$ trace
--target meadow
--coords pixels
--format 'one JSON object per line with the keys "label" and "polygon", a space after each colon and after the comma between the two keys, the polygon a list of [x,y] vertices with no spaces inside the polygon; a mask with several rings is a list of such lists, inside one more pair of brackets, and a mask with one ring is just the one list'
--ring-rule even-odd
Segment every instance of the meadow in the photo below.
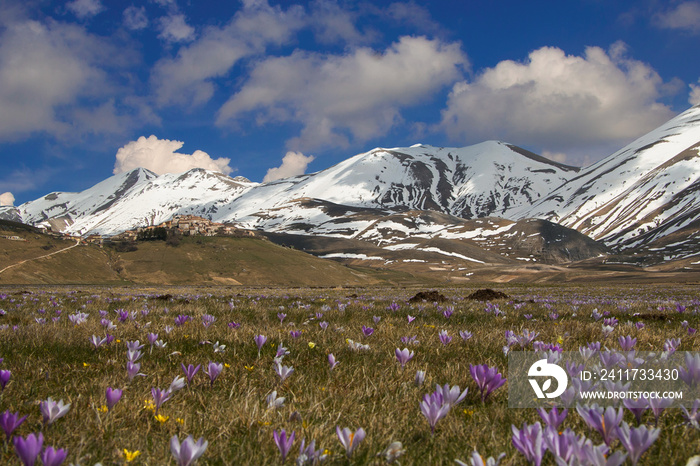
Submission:
{"label": "meadow", "polygon": [[[700,351],[697,333],[700,298],[693,286],[589,286],[583,287],[499,286],[509,297],[487,302],[466,299],[475,287],[438,288],[446,301],[408,302],[420,289],[378,288],[251,288],[7,287],[0,290],[0,411],[0,464],[28,464],[33,440],[41,433],[42,447],[33,449],[49,464],[210,464],[214,465],[269,464],[383,464],[421,465],[476,464],[493,456],[493,464],[514,465],[533,463],[556,464],[551,443],[573,438],[600,447],[600,463],[579,461],[569,453],[565,464],[609,464],[627,454],[624,464],[682,464],[700,452],[699,413],[674,408],[636,413],[619,405],[623,424],[655,434],[647,449],[627,446],[617,433],[601,432],[572,407],[555,430],[545,432],[546,421],[533,409],[508,408],[508,382],[484,386],[483,376],[473,376],[470,367],[481,366],[508,380],[506,348],[520,350],[514,339],[519,335],[535,335],[522,349],[547,348],[551,351],[576,351],[592,343],[618,350],[627,335],[639,351],[662,351],[670,345],[681,351]],[[536,453],[522,454],[531,440]],[[536,422],[542,427],[537,440]]]}

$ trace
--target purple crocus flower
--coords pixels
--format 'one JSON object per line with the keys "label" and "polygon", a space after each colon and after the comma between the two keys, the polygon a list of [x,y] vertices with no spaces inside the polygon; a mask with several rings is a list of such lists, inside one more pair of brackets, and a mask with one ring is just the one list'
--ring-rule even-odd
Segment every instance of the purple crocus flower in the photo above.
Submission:
{"label": "purple crocus flower", "polygon": [[621,407],[616,411],[614,408],[609,406],[604,410],[596,404],[590,406],[584,405],[577,405],[577,411],[589,427],[594,429],[601,434],[606,445],[610,445],[617,437],[617,428],[622,420],[623,416],[623,411]]}
{"label": "purple crocus flower", "polygon": [[293,330],[289,332],[291,337],[297,339],[295,338],[299,338],[301,335],[301,331],[295,330]]}
{"label": "purple crocus flower", "polygon": [[170,441],[170,446],[171,452],[176,461],[179,466],[191,466],[196,462],[198,458],[202,456],[208,447],[208,442],[201,437],[199,439],[196,443],[190,434],[180,445],[179,438],[175,434]]}
{"label": "purple crocus flower", "polygon": [[406,348],[405,347],[402,351],[397,348],[395,350],[395,355],[398,361],[401,365],[402,370],[403,369],[406,363],[414,357],[414,352],[410,351]]}
{"label": "purple crocus flower", "polygon": [[559,426],[563,423],[568,413],[567,409],[560,410],[555,406],[548,412],[543,408],[537,408],[537,412],[546,425],[558,431]]}
{"label": "purple crocus flower", "polygon": [[439,338],[442,344],[445,345],[449,344],[452,341],[452,337],[448,335],[447,331],[442,329],[439,333]]}
{"label": "purple crocus flower", "polygon": [[623,400],[623,405],[634,415],[639,425],[641,421],[642,414],[650,407],[646,398],[641,398],[633,399],[627,398]]}
{"label": "purple crocus flower", "polygon": [[481,399],[483,403],[491,392],[504,385],[507,379],[503,378],[496,367],[490,367],[486,364],[478,365],[470,365],[470,373],[473,379],[476,383],[481,393]]}
{"label": "purple crocus flower", "polygon": [[280,321],[280,323],[283,323],[284,319],[288,316],[287,315],[286,313],[281,313],[281,312],[277,314],[277,316]]}
{"label": "purple crocus flower", "polygon": [[158,334],[152,333],[148,333],[147,335],[147,339],[149,343],[151,346],[152,347],[154,343],[158,340]]}
{"label": "purple crocus flower", "polygon": [[7,441],[9,441],[11,436],[15,429],[19,427],[26,419],[27,415],[20,418],[18,413],[12,413],[8,410],[0,414],[0,428],[2,428],[5,433]]}
{"label": "purple crocus flower", "polygon": [[11,377],[11,371],[7,370],[0,370],[0,389],[4,390]]}
{"label": "purple crocus flower", "polygon": [[158,411],[162,405],[164,403],[170,399],[173,393],[169,390],[164,391],[159,388],[152,387],[151,392],[152,396],[155,406],[155,410],[154,414],[158,415]]}
{"label": "purple crocus flower", "polygon": [[373,328],[362,325],[362,331],[365,337],[366,336],[370,336],[373,334],[374,330]]}
{"label": "purple crocus flower", "polygon": [[473,336],[472,332],[464,330],[465,331],[460,330],[459,333],[460,337],[466,342],[468,340]]}
{"label": "purple crocus flower", "polygon": [[666,408],[670,407],[673,403],[673,399],[665,398],[649,398],[647,401],[649,407],[653,413],[655,418],[655,425],[658,425],[658,421],[661,414]]}
{"label": "purple crocus flower", "polygon": [[289,437],[283,428],[279,433],[274,429],[273,434],[274,441],[279,450],[282,457],[282,463],[284,463],[294,441],[295,434],[294,430]]}
{"label": "purple crocus flower", "polygon": [[685,406],[681,406],[682,414],[687,423],[697,429],[700,429],[700,411],[699,413],[700,405],[700,399],[696,399],[693,403],[693,405],[689,411]]}
{"label": "purple crocus flower", "polygon": [[453,312],[452,308],[449,307],[443,311],[443,316],[447,319],[449,319],[453,313]]}
{"label": "purple crocus flower", "polygon": [[618,437],[628,453],[633,465],[636,465],[642,455],[657,439],[660,433],[660,429],[656,428],[647,428],[646,424],[633,429],[624,421],[621,426],[617,428]]}
{"label": "purple crocus flower", "polygon": [[133,380],[133,378],[137,375],[145,376],[143,375],[145,374],[139,373],[141,365],[137,362],[127,361],[126,365],[127,373],[129,381]]}
{"label": "purple crocus flower", "polygon": [[407,315],[407,319],[409,324],[413,322],[416,318],[416,317],[409,315]]}
{"label": "purple crocus flower", "polygon": [[694,354],[690,352],[686,352],[685,355],[686,368],[680,367],[678,368],[679,376],[689,387],[694,388],[700,384],[700,354]]}
{"label": "purple crocus flower", "polygon": [[205,328],[208,328],[215,322],[216,318],[212,315],[208,314],[204,314],[201,318],[202,319],[202,323]]}
{"label": "purple crocus flower", "polygon": [[71,404],[64,404],[63,400],[55,401],[50,397],[45,401],[40,402],[40,410],[43,417],[43,421],[46,425],[50,425],[58,419],[62,417],[67,414],[70,408]]}
{"label": "purple crocus flower", "polygon": [[323,321],[319,323],[320,328],[325,331],[328,327],[329,323],[327,321]]}
{"label": "purple crocus flower", "polygon": [[618,338],[618,339],[620,346],[623,351],[631,351],[634,347],[637,342],[637,339],[632,337],[628,335],[629,336],[622,337],[622,336]]}
{"label": "purple crocus flower", "polygon": [[13,441],[16,454],[24,465],[25,466],[33,466],[42,449],[43,441],[43,436],[41,432],[37,435],[31,433],[26,438],[20,437],[14,437]]}
{"label": "purple crocus flower", "polygon": [[113,410],[112,409],[120,399],[122,397],[123,391],[120,389],[112,389],[111,387],[107,387],[106,392],[106,404],[109,411]]}
{"label": "purple crocus flower", "polygon": [[202,365],[192,366],[194,365],[190,364],[187,366],[184,365],[184,363],[181,363],[181,367],[186,377],[188,385],[189,385],[196,374],[200,369]]}
{"label": "purple crocus flower", "polygon": [[45,448],[41,454],[41,458],[44,466],[60,466],[64,462],[66,458],[68,453],[66,449],[55,449],[51,446]]}
{"label": "purple crocus flower", "polygon": [[266,342],[267,341],[267,337],[263,335],[256,335],[254,338],[255,344],[257,345],[258,351],[258,358],[260,358],[260,353],[263,346]]}
{"label": "purple crocus flower", "polygon": [[330,367],[331,371],[332,370],[336,367],[335,366],[340,362],[336,360],[334,355],[332,354],[334,353],[329,353],[328,356],[328,360]]}
{"label": "purple crocus flower", "polygon": [[425,395],[419,405],[422,413],[428,421],[431,428],[431,434],[434,434],[435,426],[439,420],[444,418],[448,413],[451,406],[449,403],[445,403],[441,391],[437,391],[433,393]]}
{"label": "purple crocus flower", "polygon": [[358,428],[354,433],[348,428],[344,428],[341,430],[339,426],[336,426],[336,432],[339,439],[346,451],[346,454],[349,458],[361,441],[365,438],[366,434],[363,428]]}
{"label": "purple crocus flower", "polygon": [[[566,429],[564,432],[560,433],[555,429],[551,428],[547,428],[544,432],[543,438],[546,448],[550,450],[557,460],[558,464],[569,464],[569,460],[575,455],[579,443],[579,439],[575,433],[570,429]],[[559,462],[560,458],[564,462]]]}
{"label": "purple crocus flower", "polygon": [[206,370],[205,373],[209,378],[212,387],[215,381],[223,370],[223,364],[210,361],[209,360],[207,372]]}
{"label": "purple crocus flower", "polygon": [[236,329],[240,327],[241,324],[236,322],[232,322],[234,321],[228,323],[228,327],[232,329]]}
{"label": "purple crocus flower", "polygon": [[281,381],[283,381],[287,379],[291,374],[294,370],[293,367],[289,366],[284,366],[278,363],[274,365],[274,369],[275,371],[281,379]]}
{"label": "purple crocus flower", "polygon": [[467,387],[462,393],[458,385],[451,387],[446,383],[443,387],[436,385],[436,393],[440,393],[443,399],[443,403],[447,403],[453,406],[461,402],[466,396],[468,391]]}
{"label": "purple crocus flower", "polygon": [[532,425],[524,423],[522,429],[517,429],[513,424],[511,427],[513,433],[512,442],[516,449],[522,453],[529,462],[537,466],[541,464],[543,456],[546,450],[546,446],[543,441],[543,434],[541,424],[538,422]]}
{"label": "purple crocus flower", "polygon": [[181,314],[176,317],[174,321],[175,325],[179,327],[183,325],[188,322],[191,318],[189,315],[185,315]]}
{"label": "purple crocus flower", "polygon": [[307,446],[304,439],[302,439],[299,454],[296,461],[297,465],[301,466],[317,464],[325,459],[327,455],[323,455],[321,449],[316,450],[315,441],[316,440],[312,440]]}

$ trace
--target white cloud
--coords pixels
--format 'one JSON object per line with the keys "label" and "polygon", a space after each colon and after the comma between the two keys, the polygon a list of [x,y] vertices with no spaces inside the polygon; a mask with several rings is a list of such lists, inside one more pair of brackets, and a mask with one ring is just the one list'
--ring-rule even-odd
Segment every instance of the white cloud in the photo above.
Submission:
{"label": "white cloud", "polygon": [[[0,140],[16,140],[32,133],[42,132],[55,137],[76,139],[88,133],[104,132],[114,134],[141,123],[133,108],[125,102],[124,94],[130,91],[117,81],[128,74],[128,69],[136,59],[128,47],[122,47],[89,33],[81,26],[49,20],[41,22],[15,18],[0,28]],[[113,111],[111,126],[101,126],[101,121],[88,119],[79,121],[81,114],[100,111],[102,118],[107,110]]]}
{"label": "white cloud", "polygon": [[269,168],[262,182],[268,182],[280,179],[304,174],[309,163],[314,160],[314,156],[305,156],[300,152],[289,151],[283,158],[282,163],[279,167]]}
{"label": "white cloud", "polygon": [[69,10],[75,14],[78,18],[83,19],[92,17],[98,14],[105,9],[103,5],[102,5],[100,0],[74,0],[74,1],[67,3],[66,6]]}
{"label": "white cloud", "polygon": [[212,159],[206,152],[196,150],[192,155],[175,152],[183,146],[183,142],[166,139],[162,140],[153,135],[147,138],[142,136],[136,141],[129,142],[117,151],[115,166],[113,171],[114,175],[140,167],[148,169],[158,174],[171,173],[181,173],[194,168],[201,168],[221,172],[228,175],[234,170],[228,165],[231,159],[225,158]]}
{"label": "white cloud", "polygon": [[560,163],[566,163],[567,159],[567,155],[565,153],[559,152],[551,152],[547,150],[543,151],[541,155],[546,158],[553,161]]}
{"label": "white cloud", "polygon": [[659,14],[655,17],[657,25],[663,28],[684,30],[695,33],[700,32],[700,2],[696,1],[687,1],[679,4],[672,9]]}
{"label": "white cloud", "polygon": [[293,6],[283,11],[280,6],[270,7],[265,0],[244,2],[243,7],[225,27],[209,27],[202,31],[198,39],[188,46],[180,48],[176,57],[163,59],[154,66],[151,77],[151,84],[155,92],[158,104],[162,106],[178,104],[183,105],[199,105],[209,101],[215,90],[214,80],[226,75],[239,60],[265,51],[266,45],[288,43],[292,33],[303,27],[303,7]]}
{"label": "white cloud", "polygon": [[493,68],[484,70],[471,82],[460,82],[454,86],[443,113],[441,126],[453,140],[470,143],[488,139],[501,139],[517,144],[558,152],[578,152],[584,147],[617,144],[628,141],[658,126],[675,115],[669,108],[656,101],[669,87],[649,65],[626,57],[624,43],[615,43],[608,52],[598,47],[588,47],[583,57],[567,55],[559,48],[543,47],[531,53],[526,62],[503,61]]}
{"label": "white cloud", "polygon": [[376,38],[377,33],[371,30],[367,31],[360,31],[356,25],[358,18],[358,13],[342,8],[336,1],[330,0],[317,0],[311,3],[311,10],[308,22],[315,32],[315,37],[318,42],[325,43],[364,44],[370,42]]}
{"label": "white cloud", "polygon": [[195,31],[193,27],[189,26],[186,22],[184,15],[180,14],[175,14],[169,16],[163,17],[159,19],[159,25],[160,33],[158,37],[168,42],[191,42],[195,37]]}
{"label": "white cloud", "polygon": [[124,10],[123,15],[123,20],[125,27],[131,30],[139,30],[143,29],[147,27],[149,23],[145,8],[144,6],[138,7],[134,6],[130,6]]}
{"label": "white cloud", "polygon": [[10,25],[0,37],[0,138],[36,131],[45,131],[56,135],[67,130],[69,125],[56,115],[58,108],[72,103],[80,96],[89,95],[105,84],[106,76],[96,64],[96,53],[100,53],[100,43],[84,33],[79,27],[54,23],[46,25],[33,21],[26,21]]}
{"label": "white cloud", "polygon": [[384,134],[401,118],[400,109],[423,101],[445,86],[450,84],[461,77],[461,67],[467,65],[467,59],[457,43],[446,43],[421,37],[403,37],[382,53],[368,48],[359,48],[343,55],[326,55],[296,51],[290,56],[269,58],[259,62],[251,72],[248,82],[219,109],[217,124],[223,126],[233,123],[247,114],[254,114],[259,124],[278,121],[293,121],[303,124],[302,134],[289,142],[289,148],[303,150],[314,149],[327,145],[343,145],[347,143],[347,131],[359,142]]}
{"label": "white cloud", "polygon": [[[691,90],[689,98],[689,103],[694,106],[696,105],[700,105],[700,85],[691,84],[690,85]],[[700,84],[700,80],[697,82]]]}
{"label": "white cloud", "polygon": [[13,206],[14,204],[15,199],[14,195],[10,192],[7,192],[0,194],[0,206]]}

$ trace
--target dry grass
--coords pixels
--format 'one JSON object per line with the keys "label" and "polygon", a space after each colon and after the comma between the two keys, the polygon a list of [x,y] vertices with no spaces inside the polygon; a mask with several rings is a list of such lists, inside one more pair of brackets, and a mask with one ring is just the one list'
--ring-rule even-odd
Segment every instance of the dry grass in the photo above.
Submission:
{"label": "dry grass", "polygon": [[[684,319],[697,328],[693,288],[520,288],[502,289],[514,299],[497,302],[506,318],[484,312],[486,304],[463,299],[475,289],[442,289],[455,313],[447,320],[433,302],[410,306],[406,301],[416,290],[378,289],[331,290],[323,289],[252,289],[160,290],[85,288],[76,291],[36,289],[26,293],[6,288],[0,306],[7,313],[0,320],[9,327],[0,330],[0,369],[12,370],[12,377],[0,400],[0,409],[29,415],[17,433],[23,435],[42,430],[47,444],[69,449],[68,461],[77,464],[123,464],[123,449],[142,452],[132,464],[172,464],[168,441],[173,435],[203,437],[210,443],[199,464],[278,464],[281,458],[273,442],[273,428],[297,432],[288,464],[295,460],[302,437],[329,451],[328,464],[381,464],[376,455],[397,439],[406,449],[400,464],[454,464],[454,458],[466,460],[474,448],[486,456],[507,453],[502,464],[524,464],[524,459],[511,444],[511,426],[538,420],[535,411],[508,409],[506,386],[498,390],[483,405],[468,371],[469,364],[495,364],[507,378],[507,360],[502,351],[505,330],[539,332],[538,340],[553,342],[562,336],[564,349],[574,351],[590,341],[601,340],[600,324],[590,317],[592,310],[609,311],[621,324],[604,344],[617,348],[616,337],[629,334],[638,338],[639,350],[658,350],[667,338],[682,337],[681,351],[698,351],[699,337],[687,335],[679,323]],[[682,464],[699,450],[700,432],[683,425],[679,410],[667,410],[660,419],[661,437],[643,457],[642,464]],[[466,399],[438,423],[434,437],[418,406],[423,395],[446,383],[470,388]],[[175,376],[183,375],[180,363],[204,366],[191,385],[176,393],[159,411],[170,419],[161,424],[145,406],[152,386],[166,389]],[[146,341],[147,332],[156,332],[168,345],[163,349],[144,347],[141,371],[147,375],[127,382],[125,341]],[[49,427],[42,426],[38,403],[50,397],[71,403],[70,413]],[[366,429],[367,437],[348,461],[335,434],[335,426]],[[118,328],[111,332],[119,341],[95,350],[89,340],[92,335],[104,336],[98,311],[104,310]],[[415,335],[421,343],[411,348],[417,354],[402,371],[394,356],[394,348],[404,348],[400,337]],[[273,371],[273,358],[280,342],[290,350],[283,363],[294,367],[294,373],[283,383]],[[106,387],[123,388],[125,394],[110,414],[100,412]],[[599,435],[588,430],[575,412],[570,412],[564,424],[600,443]],[[209,360],[228,364],[212,387],[203,371]],[[273,390],[287,399],[283,408],[268,411],[264,397]],[[639,321],[633,313],[664,315],[664,319],[648,318],[642,331],[626,323]],[[0,464],[18,464],[11,446],[0,447]],[[178,314],[192,315],[192,322],[165,333]],[[87,322],[74,327],[67,318],[78,310],[90,314]],[[369,352],[352,352],[345,341],[349,338],[370,345]],[[135,321],[117,322],[116,308],[137,313]],[[252,338],[259,333],[269,337],[260,357]],[[426,382],[421,388],[414,385],[415,370],[426,370]],[[454,339],[448,346],[441,345],[437,333],[444,328]],[[200,321],[203,314],[215,315],[217,321],[207,330]],[[341,363],[331,373],[326,357],[331,351]],[[217,355],[206,341],[226,344],[225,352]],[[466,343],[459,338],[458,330],[470,330],[475,335]],[[676,302],[690,306],[685,314],[675,313]],[[362,324],[376,329],[372,336],[362,336]],[[556,321],[549,320],[549,305],[561,315]],[[302,336],[294,340],[289,330],[301,330]],[[396,312],[386,309],[394,301],[401,306]],[[317,323],[325,320],[330,324],[324,332]],[[277,316],[278,311],[288,314],[281,324]],[[240,328],[230,329],[228,322],[241,323]],[[41,316],[49,321],[43,325],[34,321]],[[52,323],[58,309],[61,319]],[[417,316],[409,325],[407,315]],[[169,299],[156,298],[170,292]],[[376,325],[372,316],[382,317]]]}

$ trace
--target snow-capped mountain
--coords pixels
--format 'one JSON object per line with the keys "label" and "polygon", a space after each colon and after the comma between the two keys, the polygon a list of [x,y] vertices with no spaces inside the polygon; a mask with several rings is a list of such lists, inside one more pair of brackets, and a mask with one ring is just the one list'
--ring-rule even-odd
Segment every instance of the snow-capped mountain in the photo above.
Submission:
{"label": "snow-capped mountain", "polygon": [[[141,226],[160,224],[178,214],[191,214],[277,235],[324,236],[329,241],[309,248],[330,257],[347,252],[328,250],[329,244],[355,248],[360,256],[376,261],[410,249],[415,254],[440,254],[466,261],[492,261],[495,253],[504,260],[534,260],[535,256],[572,260],[596,256],[609,249],[567,231],[574,229],[620,252],[642,251],[655,261],[700,255],[696,227],[700,222],[700,110],[697,105],[602,161],[583,169],[561,165],[504,142],[490,141],[463,148],[441,148],[424,145],[389,149],[379,148],[355,156],[320,172],[257,184],[241,177],[234,178],[201,169],[159,176],[143,168],[116,175],[80,193],[53,193],[15,208],[0,209],[0,216],[80,235],[112,235]],[[466,221],[489,218],[488,228]],[[485,248],[482,256],[473,252]]]}
{"label": "snow-capped mountain", "polygon": [[219,173],[196,168],[182,174],[166,174],[159,176],[148,170],[140,168],[131,171],[115,175],[82,192],[76,193],[55,192],[34,201],[28,202],[17,207],[23,222],[35,225],[48,224],[55,230],[80,235],[98,234],[111,235],[141,226],[156,225],[170,219],[174,214],[190,214],[208,217],[215,215],[219,208],[227,205],[242,192],[256,185],[243,177],[231,178]]}
{"label": "snow-capped mountain", "polygon": [[364,230],[368,224],[359,219],[353,226],[349,214],[369,209],[391,212],[413,209],[438,211],[466,218],[484,217],[490,215],[504,216],[509,209],[528,205],[575,174],[577,169],[553,162],[514,146],[498,142],[486,142],[465,148],[440,148],[418,145],[409,148],[377,149],[358,155],[320,172],[259,184],[241,178],[233,179],[218,173],[197,169],[178,175],[169,174],[158,176],[148,170],[140,169],[114,176],[80,193],[53,193],[18,207],[24,222],[35,224],[47,222],[57,229],[79,235],[98,234],[109,235],[137,227],[161,223],[176,214],[195,214],[220,222],[236,222],[244,227],[278,231],[349,235]]}
{"label": "snow-capped mountain", "polygon": [[682,229],[700,217],[700,106],[695,106],[653,131],[643,136],[616,153],[585,169],[530,207],[525,207],[513,213],[516,218],[543,218],[577,230],[595,239],[603,240],[606,244],[624,249],[637,247]]}

